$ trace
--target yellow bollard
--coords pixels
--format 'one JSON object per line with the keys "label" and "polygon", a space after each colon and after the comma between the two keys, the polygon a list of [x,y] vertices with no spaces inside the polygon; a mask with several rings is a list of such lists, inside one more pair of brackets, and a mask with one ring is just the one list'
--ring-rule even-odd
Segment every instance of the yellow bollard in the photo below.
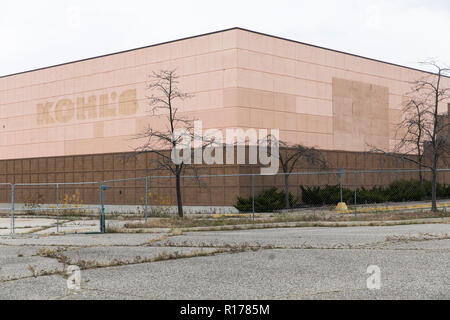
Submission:
{"label": "yellow bollard", "polygon": [[339,203],[338,203],[335,209],[336,211],[343,212],[347,212],[348,210],[348,208],[345,202],[341,202]]}

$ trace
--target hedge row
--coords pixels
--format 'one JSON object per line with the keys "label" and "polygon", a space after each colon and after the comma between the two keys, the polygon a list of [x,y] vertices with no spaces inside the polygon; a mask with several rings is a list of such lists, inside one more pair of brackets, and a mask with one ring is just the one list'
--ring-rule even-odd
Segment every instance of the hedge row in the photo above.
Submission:
{"label": "hedge row", "polygon": [[[255,196],[255,212],[271,212],[285,208],[285,197],[286,193],[283,191],[277,191],[277,187],[273,187]],[[233,206],[241,212],[252,212],[252,197],[244,198],[238,196],[237,203]],[[296,198],[290,193],[289,195],[289,199],[291,207],[295,207],[299,200],[300,199]]]}
{"label": "hedge row", "polygon": [[[423,181],[422,186],[419,181],[411,181],[401,180],[392,183],[385,187],[374,187],[367,189],[363,187],[357,189],[357,204],[392,202],[417,201],[431,199],[431,192],[432,184],[428,181]],[[323,205],[336,205],[340,200],[340,190],[339,185],[331,185],[333,186],[315,187],[306,187],[300,186],[302,193],[302,204],[314,206]],[[285,208],[285,191],[278,191],[276,187],[271,188],[255,196],[255,212],[273,212]],[[239,196],[234,207],[241,212],[252,212],[252,197],[244,198]],[[450,198],[450,185],[445,185],[437,184],[437,198]],[[354,191],[347,188],[343,188],[343,201],[349,204],[354,204]],[[289,197],[291,209],[299,206],[299,199],[294,197],[290,192]]]}
{"label": "hedge row", "polygon": [[[392,183],[385,187],[374,187],[369,189],[363,188],[358,188],[356,194],[357,204],[392,202],[417,201],[431,199],[432,183],[428,181],[423,181],[422,185],[417,181],[411,181],[401,180]],[[340,202],[340,193],[339,186],[311,187],[305,187],[301,186],[302,192],[302,200],[303,204],[312,205],[333,205]],[[437,198],[450,198],[450,185],[445,185],[437,184]],[[355,203],[354,196],[354,191],[347,188],[343,188],[343,201],[349,204]]]}

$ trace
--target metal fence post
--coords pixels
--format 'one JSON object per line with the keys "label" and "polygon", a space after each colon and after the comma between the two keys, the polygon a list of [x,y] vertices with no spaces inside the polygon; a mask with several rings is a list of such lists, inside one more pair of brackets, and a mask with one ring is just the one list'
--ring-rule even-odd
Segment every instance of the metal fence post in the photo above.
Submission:
{"label": "metal fence post", "polygon": [[59,186],[60,185],[56,184],[56,219],[57,233],[59,233]]}
{"label": "metal fence post", "polygon": [[10,225],[11,230],[11,234],[14,235],[15,233],[15,200],[14,198],[15,186],[13,183],[11,186],[11,227]]}
{"label": "metal fence post", "polygon": [[[102,207],[101,203],[102,201],[101,197],[102,187],[100,181],[99,183],[98,191],[99,193],[99,213],[101,217],[101,215]],[[101,231],[101,218],[99,219],[100,233]]]}
{"label": "metal fence post", "polygon": [[345,170],[343,169],[338,169],[339,182],[340,188],[340,201],[342,204],[343,200],[343,191],[342,180],[344,173],[345,175]]}
{"label": "metal fence post", "polygon": [[145,177],[145,222],[147,222],[148,214],[148,177]]}
{"label": "metal fence post", "polygon": [[104,213],[104,195],[103,197],[104,188],[103,181],[100,186],[100,192],[101,204],[100,221],[100,232],[103,233],[105,232],[105,228]]}
{"label": "metal fence post", "polygon": [[253,174],[252,174],[251,178],[252,184],[251,183],[252,200],[252,219],[254,222],[255,218],[255,192],[254,179],[255,175]]}
{"label": "metal fence post", "polygon": [[354,212],[356,217],[357,211],[357,173],[355,170],[354,177],[354,205],[355,207]]}

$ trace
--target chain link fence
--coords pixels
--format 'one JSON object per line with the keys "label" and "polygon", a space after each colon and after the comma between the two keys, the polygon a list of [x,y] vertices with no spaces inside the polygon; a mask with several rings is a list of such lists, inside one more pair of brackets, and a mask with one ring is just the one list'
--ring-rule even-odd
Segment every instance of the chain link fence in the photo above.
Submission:
{"label": "chain link fence", "polygon": [[[297,172],[267,176],[256,174],[242,174],[191,176],[182,177],[181,189],[184,211],[186,213],[259,213],[282,212],[288,210],[336,211],[360,213],[388,210],[405,210],[426,209],[430,208],[431,194],[431,172],[427,170],[374,170],[368,171],[339,170],[324,172]],[[150,177],[149,195],[153,198],[148,202],[152,205],[149,211],[150,216],[176,213],[176,197],[175,180],[173,176],[164,177]],[[450,207],[450,169],[440,169],[438,173],[437,188],[438,207]],[[345,203],[345,206],[336,208],[339,203]]]}
{"label": "chain link fence", "polygon": [[[76,182],[72,183],[25,183],[10,185],[10,233],[13,234],[18,230],[22,232],[21,228],[30,229],[27,231],[37,231],[41,229],[55,229],[56,232],[61,232],[60,228],[61,222],[69,222],[75,219],[96,218],[99,213],[99,197],[100,195],[98,182]],[[18,219],[22,226],[16,226],[16,219]]]}
{"label": "chain link fence", "polygon": [[[338,170],[318,172],[297,172],[267,176],[252,173],[238,174],[183,176],[181,180],[181,191],[184,214],[250,214],[254,217],[256,213],[328,211],[353,214],[392,210],[429,210],[431,197],[431,170],[375,170],[367,171]],[[61,225],[80,220],[97,220],[95,231],[105,232],[105,218],[112,219],[123,217],[128,219],[177,216],[177,204],[176,181],[174,176],[150,176],[143,177],[118,179],[99,182],[62,183],[0,184],[0,211],[3,216],[10,215],[9,231],[13,234],[16,230],[15,218],[28,219],[46,219],[47,226],[58,232],[67,230],[61,229]],[[450,207],[450,169],[438,170],[437,189],[438,208],[445,209]]]}

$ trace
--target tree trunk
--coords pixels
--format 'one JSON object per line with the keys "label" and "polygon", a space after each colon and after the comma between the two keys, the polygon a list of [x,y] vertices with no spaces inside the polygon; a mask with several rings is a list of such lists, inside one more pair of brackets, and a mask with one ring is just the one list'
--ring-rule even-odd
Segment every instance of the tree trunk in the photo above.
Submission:
{"label": "tree trunk", "polygon": [[437,199],[436,195],[437,175],[437,171],[435,167],[434,167],[432,171],[432,211],[435,212],[437,211]]}
{"label": "tree trunk", "polygon": [[289,190],[289,175],[285,175],[285,207],[286,209],[290,209],[291,205],[290,207]]}
{"label": "tree trunk", "polygon": [[423,164],[419,163],[419,177],[420,187],[423,187],[423,176],[422,169],[422,165]]}
{"label": "tree trunk", "polygon": [[181,218],[183,218],[183,210],[181,192],[181,177],[180,173],[177,173],[176,176],[176,186],[177,200],[178,212],[178,216]]}

